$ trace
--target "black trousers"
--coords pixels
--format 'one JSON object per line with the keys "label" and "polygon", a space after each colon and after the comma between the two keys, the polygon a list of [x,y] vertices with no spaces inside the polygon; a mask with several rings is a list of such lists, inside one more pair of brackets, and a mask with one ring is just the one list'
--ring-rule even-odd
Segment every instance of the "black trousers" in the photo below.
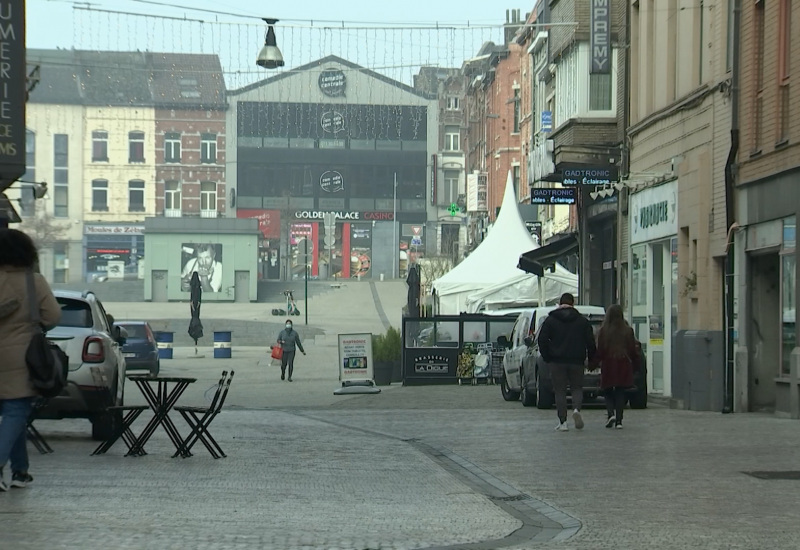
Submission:
{"label": "black trousers", "polygon": [[549,363],[550,370],[556,405],[558,418],[561,423],[565,422],[567,418],[567,387],[569,386],[572,399],[572,404],[574,409],[580,410],[582,405],[583,395],[584,364]]}
{"label": "black trousers", "polygon": [[607,410],[608,418],[615,416],[617,424],[621,422],[623,417],[623,412],[626,401],[625,387],[621,387],[615,386],[604,389],[604,396]]}
{"label": "black trousers", "polygon": [[284,350],[281,361],[281,369],[282,377],[286,374],[286,370],[288,365],[288,376],[290,380],[292,377],[293,371],[293,367],[296,350],[288,351]]}

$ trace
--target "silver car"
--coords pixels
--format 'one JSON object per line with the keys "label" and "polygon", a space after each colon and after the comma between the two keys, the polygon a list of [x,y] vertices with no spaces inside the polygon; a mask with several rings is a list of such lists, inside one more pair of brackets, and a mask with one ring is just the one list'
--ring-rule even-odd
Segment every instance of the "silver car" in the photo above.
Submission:
{"label": "silver car", "polygon": [[110,413],[106,410],[109,405],[123,405],[126,367],[121,349],[125,341],[126,332],[114,324],[113,318],[106,313],[100,301],[92,291],[83,292],[55,290],[54,294],[61,307],[62,314],[60,323],[48,332],[48,338],[58,344],[69,357],[69,369],[66,387],[59,396],[51,399],[39,416],[43,418],[88,418],[92,424],[92,437],[96,440],[106,440],[121,424],[121,412]]}

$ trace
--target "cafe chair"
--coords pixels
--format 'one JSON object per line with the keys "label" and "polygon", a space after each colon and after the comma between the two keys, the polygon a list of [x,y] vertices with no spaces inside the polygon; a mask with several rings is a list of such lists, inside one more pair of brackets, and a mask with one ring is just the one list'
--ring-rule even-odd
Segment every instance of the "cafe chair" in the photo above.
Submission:
{"label": "cafe chair", "polygon": [[234,373],[234,370],[227,374],[224,370],[218,383],[216,391],[209,406],[204,407],[177,406],[173,408],[180,413],[191,428],[191,432],[183,441],[173,457],[181,456],[186,457],[191,455],[190,450],[198,440],[204,445],[214,459],[222,458],[227,456],[207,429],[215,417],[219,414],[226,399]]}
{"label": "cafe chair", "polygon": [[112,434],[110,438],[100,444],[92,453],[92,455],[105,454],[121,437],[129,450],[126,456],[129,455],[142,456],[147,454],[141,446],[139,446],[137,438],[130,427],[143,411],[147,410],[148,406],[113,406],[114,398],[111,392],[109,382],[104,370],[97,367],[92,367],[90,371],[97,387],[104,388],[103,397],[105,404],[104,410],[107,412],[112,412],[126,413],[119,428]]}
{"label": "cafe chair", "polygon": [[45,398],[39,397],[34,400],[32,412],[31,413],[27,420],[27,438],[36,448],[40,454],[46,454],[54,452],[45,439],[35,426],[33,424],[37,417],[39,412],[46,407],[49,400]]}

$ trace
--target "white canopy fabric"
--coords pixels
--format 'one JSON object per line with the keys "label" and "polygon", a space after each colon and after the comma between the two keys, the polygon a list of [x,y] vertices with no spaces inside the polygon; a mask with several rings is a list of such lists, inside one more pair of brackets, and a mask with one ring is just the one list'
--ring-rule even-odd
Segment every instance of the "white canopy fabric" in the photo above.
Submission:
{"label": "white canopy fabric", "polygon": [[544,281],[544,292],[545,296],[542,304],[539,303],[539,280],[538,276],[520,271],[518,275],[469,295],[466,302],[467,312],[471,313],[524,306],[535,306],[556,303],[562,294],[566,292],[578,294],[578,276],[557,263],[555,272],[545,272]]}
{"label": "white canopy fabric", "polygon": [[484,240],[470,255],[449,272],[433,282],[432,286],[439,299],[438,313],[443,314],[458,314],[467,310],[467,297],[475,292],[519,276],[521,272],[517,267],[520,255],[539,246],[526,227],[520,215],[515,196],[511,174],[509,172],[504,197],[499,214],[493,226]]}

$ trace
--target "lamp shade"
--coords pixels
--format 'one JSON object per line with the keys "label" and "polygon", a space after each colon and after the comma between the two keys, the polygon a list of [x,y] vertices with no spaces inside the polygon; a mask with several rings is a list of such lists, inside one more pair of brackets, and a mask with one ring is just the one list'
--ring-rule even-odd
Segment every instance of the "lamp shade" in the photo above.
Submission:
{"label": "lamp shade", "polygon": [[275,19],[265,18],[263,19],[268,25],[265,39],[265,43],[258,55],[256,62],[258,66],[268,69],[274,69],[284,66],[284,60],[282,54],[277,46],[274,25],[279,20]]}

